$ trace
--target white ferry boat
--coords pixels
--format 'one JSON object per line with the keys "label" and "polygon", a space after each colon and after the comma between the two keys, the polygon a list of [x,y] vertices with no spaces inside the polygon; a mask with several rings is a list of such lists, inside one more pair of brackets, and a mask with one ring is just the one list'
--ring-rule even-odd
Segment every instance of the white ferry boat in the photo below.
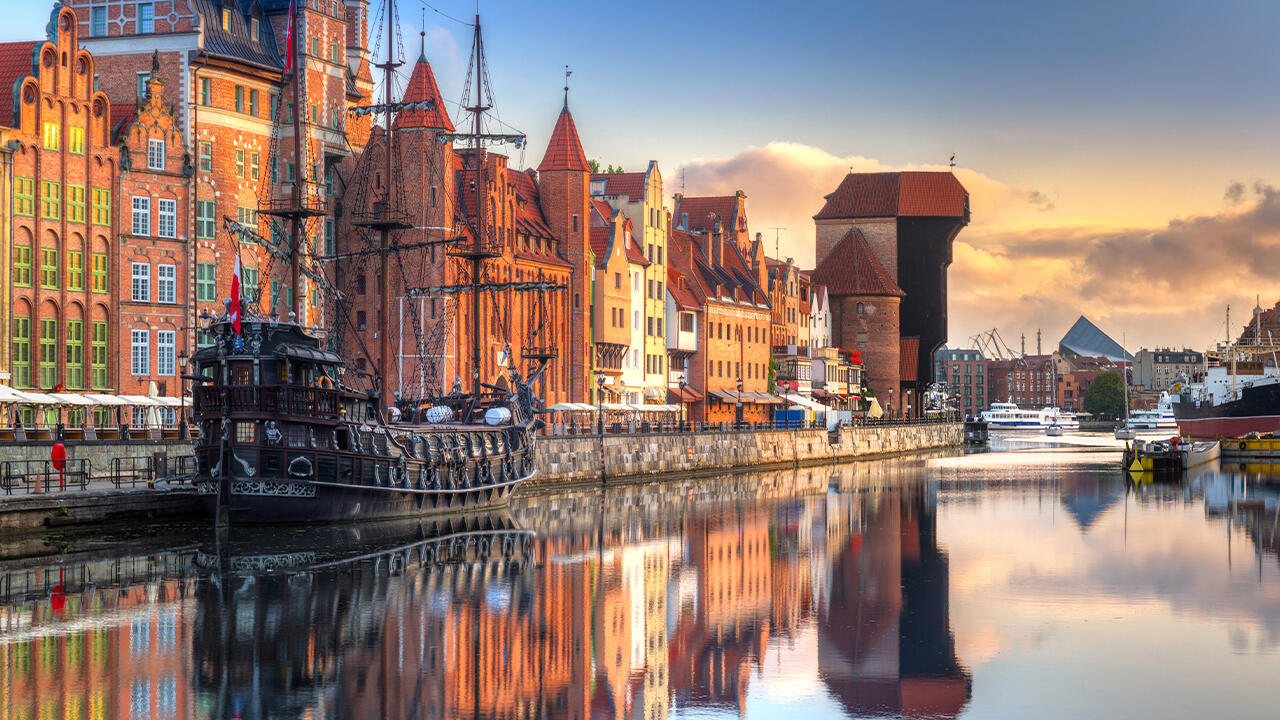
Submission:
{"label": "white ferry boat", "polygon": [[991,409],[982,413],[980,418],[987,422],[990,430],[1041,430],[1054,425],[1065,430],[1074,430],[1079,428],[1079,422],[1073,414],[1062,411],[1055,407],[1047,407],[1040,410],[1022,410],[1015,403],[1005,402],[992,403]]}
{"label": "white ferry boat", "polygon": [[1130,414],[1129,427],[1135,430],[1177,430],[1177,423],[1173,411],[1172,398],[1166,393],[1162,393],[1156,408],[1136,410]]}

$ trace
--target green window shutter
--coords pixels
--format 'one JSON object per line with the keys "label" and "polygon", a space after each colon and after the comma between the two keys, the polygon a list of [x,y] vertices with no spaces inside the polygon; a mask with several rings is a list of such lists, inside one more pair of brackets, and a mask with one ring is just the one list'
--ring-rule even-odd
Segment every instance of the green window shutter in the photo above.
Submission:
{"label": "green window shutter", "polygon": [[61,185],[53,181],[41,181],[41,215],[42,219],[57,220],[61,218]]}
{"label": "green window shutter", "polygon": [[12,380],[15,387],[31,387],[30,324],[30,318],[26,316],[14,316],[12,332],[12,353],[13,375]]}
{"label": "green window shutter", "polygon": [[83,324],[81,320],[68,320],[66,326],[66,387],[72,389],[83,389],[83,354],[84,349]]}
{"label": "green window shutter", "polygon": [[110,389],[107,380],[107,348],[108,328],[106,322],[94,321],[92,325],[91,350],[91,382],[94,389]]}
{"label": "green window shutter", "polygon": [[35,196],[34,192],[35,182],[33,178],[14,177],[14,213],[19,216],[34,217],[35,203]]}
{"label": "green window shutter", "polygon": [[47,289],[56,289],[60,286],[58,284],[59,274],[58,251],[53,248],[41,248],[41,287]]}
{"label": "green window shutter", "polygon": [[13,276],[13,283],[17,286],[30,287],[32,283],[32,248],[28,246],[15,245],[13,248],[13,261],[14,265]]}
{"label": "green window shutter", "polygon": [[67,251],[67,289],[71,290],[82,291],[84,287],[83,281],[84,277],[83,252],[79,251]]}
{"label": "green window shutter", "polygon": [[40,323],[40,338],[39,343],[40,351],[39,364],[41,388],[53,388],[57,383],[57,337],[58,323],[56,319],[48,318],[41,318]]}
{"label": "green window shutter", "polygon": [[109,288],[108,276],[109,268],[109,260],[107,255],[103,253],[93,253],[91,259],[92,263],[91,274],[91,288],[93,292],[100,293],[107,293]]}
{"label": "green window shutter", "polygon": [[215,302],[217,298],[216,283],[216,267],[214,263],[196,263],[196,301],[201,302]]}

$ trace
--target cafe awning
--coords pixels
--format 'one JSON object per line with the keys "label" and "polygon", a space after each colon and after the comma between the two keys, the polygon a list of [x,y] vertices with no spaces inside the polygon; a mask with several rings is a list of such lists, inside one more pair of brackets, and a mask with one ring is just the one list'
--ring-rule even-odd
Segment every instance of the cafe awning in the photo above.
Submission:
{"label": "cafe awning", "polygon": [[21,402],[23,397],[23,393],[5,385],[0,385],[0,403],[6,403]]}
{"label": "cafe awning", "polygon": [[133,406],[154,407],[162,405],[155,398],[140,396],[122,395],[118,397],[127,404]]}
{"label": "cafe awning", "polygon": [[593,405],[582,403],[561,402],[544,409],[547,411],[593,411],[597,408]]}
{"label": "cafe awning", "polygon": [[56,405],[61,404],[59,400],[53,396],[45,393],[25,391],[15,391],[21,397],[16,401],[23,404],[42,405]]}
{"label": "cafe awning", "polygon": [[182,407],[190,404],[190,401],[184,398],[168,396],[158,396],[154,398],[161,406],[170,407]]}
{"label": "cafe awning", "polygon": [[668,403],[686,403],[699,401],[704,397],[701,393],[689,386],[677,388],[669,388],[667,394],[667,399]]}
{"label": "cafe awning", "polygon": [[789,401],[792,406],[798,406],[812,410],[825,412],[829,409],[825,406],[801,395],[789,397]]}
{"label": "cafe awning", "polygon": [[129,403],[114,395],[103,394],[87,393],[83,397],[91,400],[96,405],[115,406],[128,405]]}
{"label": "cafe awning", "polygon": [[62,404],[67,405],[86,406],[95,404],[93,400],[81,394],[69,393],[52,393],[50,396],[57,399]]}
{"label": "cafe awning", "polygon": [[275,354],[293,359],[330,364],[342,364],[342,360],[337,354],[315,348],[311,348],[289,344],[276,347]]}

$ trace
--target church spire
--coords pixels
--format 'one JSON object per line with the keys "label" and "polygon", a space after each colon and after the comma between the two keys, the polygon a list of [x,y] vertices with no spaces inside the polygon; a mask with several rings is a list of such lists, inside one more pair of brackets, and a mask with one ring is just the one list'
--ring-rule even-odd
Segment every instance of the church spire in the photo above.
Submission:
{"label": "church spire", "polygon": [[402,99],[404,103],[430,101],[433,106],[429,109],[402,110],[395,118],[394,125],[395,129],[408,128],[427,128],[453,132],[455,128],[446,109],[431,67],[425,56],[425,32],[421,32],[422,51],[414,67]]}
{"label": "church spire", "polygon": [[539,172],[563,170],[586,172],[590,171],[579,137],[573,117],[567,106],[568,78],[571,74],[566,65],[565,101],[552,133],[547,149],[541,162],[537,168]]}

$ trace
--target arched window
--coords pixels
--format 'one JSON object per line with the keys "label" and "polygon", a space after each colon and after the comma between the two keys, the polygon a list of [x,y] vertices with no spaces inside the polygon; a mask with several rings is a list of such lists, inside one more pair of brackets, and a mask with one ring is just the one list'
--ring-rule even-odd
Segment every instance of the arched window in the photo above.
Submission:
{"label": "arched window", "polygon": [[856,306],[856,314],[861,315],[865,314],[865,310],[863,302],[858,302]]}

